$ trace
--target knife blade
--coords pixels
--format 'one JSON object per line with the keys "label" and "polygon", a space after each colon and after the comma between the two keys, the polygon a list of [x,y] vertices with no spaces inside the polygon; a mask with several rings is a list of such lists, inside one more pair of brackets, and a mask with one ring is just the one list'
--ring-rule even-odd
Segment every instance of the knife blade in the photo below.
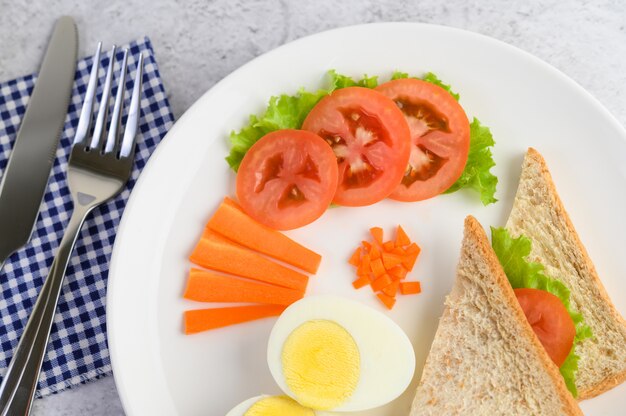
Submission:
{"label": "knife blade", "polygon": [[37,77],[36,82],[19,129],[8,163],[0,183],[0,271],[7,257],[27,243],[34,227],[53,164],[61,132],[64,124],[71,95],[76,68],[78,45],[78,37],[76,25],[71,17],[64,16],[57,20]]}

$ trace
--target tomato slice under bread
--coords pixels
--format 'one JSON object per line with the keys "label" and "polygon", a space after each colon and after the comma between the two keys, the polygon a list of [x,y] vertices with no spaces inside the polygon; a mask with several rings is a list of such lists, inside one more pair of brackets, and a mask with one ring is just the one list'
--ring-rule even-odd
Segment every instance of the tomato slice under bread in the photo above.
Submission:
{"label": "tomato slice under bread", "polygon": [[532,328],[550,357],[559,368],[562,365],[572,348],[576,332],[575,324],[561,300],[556,296],[546,291],[537,289],[525,288],[514,289],[515,294],[526,317]]}
{"label": "tomato slice under bread", "polygon": [[337,90],[322,99],[312,110],[304,121],[302,128],[321,136],[331,147],[336,157],[338,166],[338,183],[333,202],[346,206],[361,206],[373,204],[389,196],[399,184],[403,176],[409,158],[410,142],[409,129],[402,113],[393,101],[375,90],[359,87],[350,87]]}
{"label": "tomato slice under bread", "polygon": [[416,201],[431,198],[447,190],[462,174],[468,157],[470,134],[469,121],[463,109],[450,93],[437,85],[417,79],[408,78],[389,81],[377,87],[376,90],[393,100],[402,112],[410,128],[411,148],[409,161],[400,184],[390,197],[402,201]]}
{"label": "tomato slice under bread", "polygon": [[337,166],[335,156],[332,150],[322,138],[311,132],[299,130],[278,130],[264,136],[250,148],[243,159],[238,171],[236,186],[237,197],[243,210],[254,219],[272,228],[282,230],[297,228],[307,224],[321,216],[331,203],[337,184]]}

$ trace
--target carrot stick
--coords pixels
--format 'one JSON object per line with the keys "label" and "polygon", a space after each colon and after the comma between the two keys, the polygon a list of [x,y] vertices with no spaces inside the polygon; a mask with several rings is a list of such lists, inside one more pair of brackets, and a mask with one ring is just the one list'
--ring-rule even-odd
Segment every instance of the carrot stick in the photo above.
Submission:
{"label": "carrot stick", "polygon": [[318,269],[321,260],[321,256],[292,240],[284,234],[263,225],[254,220],[237,207],[234,201],[226,198],[214,214],[207,224],[208,228],[239,244],[302,269],[310,273],[315,273]]}
{"label": "carrot stick", "polygon": [[261,255],[236,245],[203,238],[197,244],[190,258],[193,263],[206,268],[224,272],[288,288],[305,291],[308,281],[308,276],[274,262]]}
{"label": "carrot stick", "polygon": [[184,297],[190,300],[204,302],[243,302],[260,303],[282,305],[289,305],[305,296],[303,291],[286,288],[281,287],[228,276],[220,275],[208,271],[192,268],[190,272]]}
{"label": "carrot stick", "polygon": [[184,330],[185,334],[192,334],[208,330],[227,326],[273,316],[279,316],[287,306],[273,305],[255,305],[253,306],[229,307],[185,311],[184,316]]}

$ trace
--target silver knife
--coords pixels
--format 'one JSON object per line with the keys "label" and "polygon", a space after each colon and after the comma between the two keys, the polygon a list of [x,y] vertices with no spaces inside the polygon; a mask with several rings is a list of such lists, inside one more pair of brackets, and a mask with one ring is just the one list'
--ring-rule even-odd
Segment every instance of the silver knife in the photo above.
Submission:
{"label": "silver knife", "polygon": [[78,36],[76,26],[72,18],[62,17],[57,20],[32,93],[7,165],[0,183],[0,270],[8,257],[14,252],[28,242],[37,218],[42,199],[45,192],[69,105],[76,68],[78,44]]}

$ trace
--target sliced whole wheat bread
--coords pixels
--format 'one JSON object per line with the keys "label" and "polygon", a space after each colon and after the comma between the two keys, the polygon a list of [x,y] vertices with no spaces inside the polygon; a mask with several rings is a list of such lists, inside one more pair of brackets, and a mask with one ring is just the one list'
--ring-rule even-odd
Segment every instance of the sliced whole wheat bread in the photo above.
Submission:
{"label": "sliced whole wheat bread", "polygon": [[532,330],[492,249],[483,229],[476,219],[470,216],[465,221],[465,230],[455,284],[445,303],[445,310],[441,319],[415,396],[410,415],[583,415],[567,388],[558,370],[550,359]]}
{"label": "sliced whole wheat bread", "polygon": [[532,240],[532,250],[529,260],[540,262],[545,266],[547,275],[563,282],[571,290],[571,301],[574,308],[582,313],[586,324],[591,327],[594,337],[583,341],[576,348],[576,353],[580,356],[579,367],[576,377],[576,384],[580,399],[590,398],[602,393],[623,382],[626,378],[626,323],[612,304],[582,243],[558,195],[544,159],[535,149],[529,148],[523,163],[522,171],[516,196],[506,227],[513,236],[524,235]]}

